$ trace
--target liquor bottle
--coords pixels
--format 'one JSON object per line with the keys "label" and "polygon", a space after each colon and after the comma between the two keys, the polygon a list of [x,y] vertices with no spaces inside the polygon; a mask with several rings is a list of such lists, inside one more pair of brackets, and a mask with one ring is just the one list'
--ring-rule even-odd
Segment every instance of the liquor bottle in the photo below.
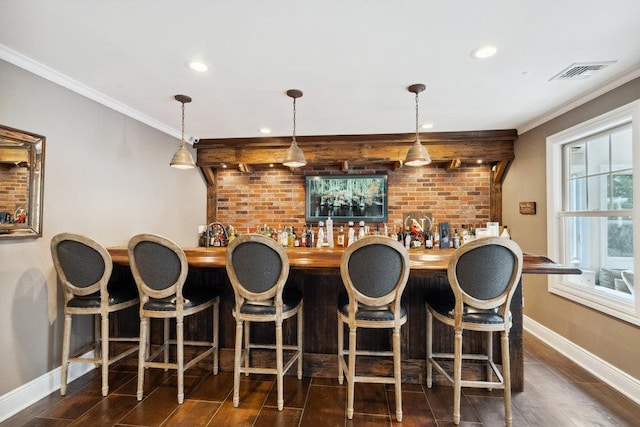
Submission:
{"label": "liquor bottle", "polygon": [[456,249],[460,247],[460,237],[458,234],[458,230],[456,229],[454,229],[453,244],[454,249]]}
{"label": "liquor bottle", "polygon": [[334,247],[334,242],[333,225],[333,221],[330,216],[329,216],[326,222],[326,234],[328,246],[332,248]]}
{"label": "liquor bottle", "polygon": [[300,238],[300,247],[306,247],[307,245],[308,231],[306,223],[303,227],[303,231]]}
{"label": "liquor bottle", "polygon": [[345,243],[345,237],[343,225],[339,227],[339,232],[337,238],[337,246],[340,247],[344,247]]}
{"label": "liquor bottle", "polygon": [[288,243],[288,235],[286,227],[282,227],[282,231],[280,233],[280,237],[279,242],[280,240],[280,245],[284,247],[287,247]]}
{"label": "liquor bottle", "polygon": [[430,230],[427,230],[425,233],[425,248],[428,249],[433,249],[433,237]]}
{"label": "liquor bottle", "polygon": [[511,238],[508,229],[507,225],[504,225],[503,228],[503,230],[500,236],[500,237],[509,239]]}
{"label": "liquor bottle", "polygon": [[293,225],[292,227],[291,225],[289,228],[288,241],[287,247],[295,247],[295,244],[297,236],[296,236]]}
{"label": "liquor bottle", "polygon": [[348,230],[348,241],[347,245],[349,246],[355,242],[355,236],[354,223],[353,221],[349,221],[348,224],[349,229]]}
{"label": "liquor bottle", "polygon": [[439,249],[440,245],[440,239],[439,228],[438,224],[434,224],[434,229],[435,231],[433,237],[433,244],[434,248]]}
{"label": "liquor bottle", "polygon": [[324,227],[324,223],[325,222],[321,221],[318,224],[317,244],[316,242],[316,244],[318,248],[324,246],[325,234]]}
{"label": "liquor bottle", "polygon": [[359,221],[359,228],[358,235],[358,239],[365,237],[365,222],[363,221]]}
{"label": "liquor bottle", "polygon": [[309,225],[307,240],[307,247],[314,247],[314,241],[315,243],[314,237],[314,233],[312,227],[312,225]]}

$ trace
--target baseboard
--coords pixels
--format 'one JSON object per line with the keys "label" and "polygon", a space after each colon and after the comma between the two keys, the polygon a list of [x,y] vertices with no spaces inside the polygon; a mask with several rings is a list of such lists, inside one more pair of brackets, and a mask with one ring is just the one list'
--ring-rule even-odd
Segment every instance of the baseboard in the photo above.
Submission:
{"label": "baseboard", "polygon": [[523,316],[523,325],[524,329],[562,354],[588,371],[592,374],[636,403],[640,405],[640,381],[623,371],[595,355],[582,348],[527,316]]}
{"label": "baseboard", "polygon": [[[53,392],[60,389],[61,381],[61,368],[59,367],[1,396],[0,397],[0,423]],[[69,365],[68,380],[69,383],[90,371],[95,369],[95,365],[86,363],[73,363]],[[81,357],[93,357],[93,350]]]}

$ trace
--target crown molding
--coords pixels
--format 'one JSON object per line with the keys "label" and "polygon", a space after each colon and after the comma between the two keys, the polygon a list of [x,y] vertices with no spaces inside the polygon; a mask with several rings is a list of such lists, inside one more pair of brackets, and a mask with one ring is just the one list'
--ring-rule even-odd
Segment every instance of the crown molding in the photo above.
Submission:
{"label": "crown molding", "polygon": [[135,120],[176,138],[181,140],[181,131],[170,127],[161,122],[150,117],[104,94],[91,88],[84,84],[43,64],[4,45],[0,44],[0,59],[1,59],[23,69],[83,96]]}
{"label": "crown molding", "polygon": [[518,134],[520,135],[545,123],[588,102],[636,78],[640,77],[640,67],[613,79],[594,89],[550,111],[539,117],[525,123],[520,127],[518,127]]}

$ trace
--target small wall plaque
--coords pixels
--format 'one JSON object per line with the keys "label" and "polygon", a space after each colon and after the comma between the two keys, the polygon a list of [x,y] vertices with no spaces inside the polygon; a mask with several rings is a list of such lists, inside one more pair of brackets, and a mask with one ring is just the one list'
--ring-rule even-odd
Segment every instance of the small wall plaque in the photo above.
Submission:
{"label": "small wall plaque", "polygon": [[520,202],[519,204],[519,208],[520,214],[527,215],[535,215],[536,213],[536,202]]}

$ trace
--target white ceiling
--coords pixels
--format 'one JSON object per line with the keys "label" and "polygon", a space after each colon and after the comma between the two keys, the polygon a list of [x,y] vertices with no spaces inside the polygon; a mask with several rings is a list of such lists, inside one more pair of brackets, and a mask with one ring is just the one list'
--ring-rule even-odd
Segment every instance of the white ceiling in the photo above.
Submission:
{"label": "white ceiling", "polygon": [[[420,122],[433,122],[435,131],[517,129],[520,133],[567,108],[640,75],[640,0],[499,0],[468,0],[446,1],[424,0],[269,0],[0,0],[0,58],[36,73],[171,134],[180,136],[180,105],[172,96],[185,93],[194,99],[186,108],[186,134],[201,138],[257,137],[261,127],[271,127],[273,136],[286,136],[292,133],[292,101],[284,93],[291,88],[301,89],[305,95],[297,101],[297,135],[413,133],[415,124],[414,96],[405,89],[412,83],[425,83],[428,89],[420,95]],[[572,81],[548,81],[572,63],[617,61],[589,78]],[[469,52],[484,44],[495,44],[499,53],[487,60],[472,59]],[[202,75],[189,70],[184,63],[196,59],[206,62],[210,70]]]}

